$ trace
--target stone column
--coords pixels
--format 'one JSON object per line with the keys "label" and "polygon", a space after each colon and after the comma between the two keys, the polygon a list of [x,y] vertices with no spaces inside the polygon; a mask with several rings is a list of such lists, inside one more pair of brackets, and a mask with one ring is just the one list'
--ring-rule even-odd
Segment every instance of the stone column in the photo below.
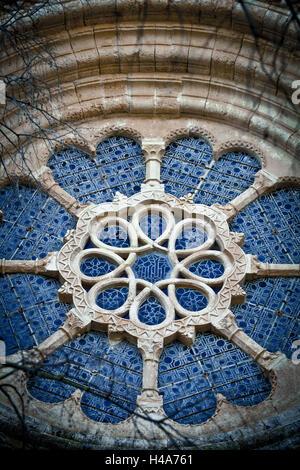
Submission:
{"label": "stone column", "polygon": [[256,255],[246,255],[247,264],[246,271],[246,279],[249,280],[256,279],[264,277],[300,277],[300,264],[280,264],[264,262],[259,261]]}
{"label": "stone column", "polygon": [[41,274],[52,277],[58,277],[57,258],[57,252],[51,252],[44,258],[36,260],[12,260],[0,259],[0,271],[2,275],[10,273],[22,273]]}
{"label": "stone column", "polygon": [[146,189],[159,189],[163,191],[165,187],[161,184],[160,175],[160,170],[162,158],[164,154],[164,140],[155,138],[150,138],[144,140],[142,144],[142,150],[145,158],[146,170],[146,177],[145,182],[142,186],[142,191]]}
{"label": "stone column", "polygon": [[32,350],[27,353],[29,358],[35,358],[35,361],[40,362],[44,360],[48,356],[54,352],[66,343],[86,332],[90,329],[90,320],[83,321],[76,313],[77,312],[73,309],[67,313],[65,322],[59,329],[48,338],[41,343]]}
{"label": "stone column", "polygon": [[163,402],[162,396],[158,392],[158,368],[159,358],[163,348],[163,339],[156,341],[152,338],[147,339],[138,339],[138,347],[141,352],[143,359],[143,377],[142,394],[137,397],[137,403],[141,410],[147,413],[161,413]]}

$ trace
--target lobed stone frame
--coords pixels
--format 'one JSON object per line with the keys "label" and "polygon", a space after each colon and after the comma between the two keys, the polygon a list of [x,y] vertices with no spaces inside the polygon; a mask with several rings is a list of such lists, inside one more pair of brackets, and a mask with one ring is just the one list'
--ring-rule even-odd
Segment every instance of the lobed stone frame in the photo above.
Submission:
{"label": "lobed stone frame", "polygon": [[[216,204],[210,207],[194,204],[189,194],[179,199],[164,192],[159,178],[161,161],[165,145],[162,138],[141,140],[143,152],[145,156],[147,178],[140,193],[128,198],[117,192],[113,203],[80,205],[56,184],[47,167],[43,166],[35,175],[44,190],[62,204],[67,210],[78,218],[77,228],[64,237],[65,244],[59,253],[50,253],[44,260],[1,261],[1,274],[17,272],[37,273],[57,277],[64,283],[59,291],[60,300],[75,301],[75,306],[67,315],[65,323],[55,333],[33,350],[20,352],[10,357],[11,361],[20,361],[24,357],[38,363],[66,342],[91,329],[106,331],[112,341],[125,339],[136,343],[143,356],[143,393],[138,397],[136,413],[125,421],[113,425],[93,422],[81,411],[80,400],[82,392],[78,390],[65,402],[56,404],[43,403],[32,397],[27,391],[25,374],[21,371],[11,375],[11,384],[15,386],[25,401],[26,414],[41,422],[45,421],[53,426],[60,422],[63,430],[90,434],[95,439],[104,432],[110,434],[112,448],[116,439],[131,438],[138,448],[141,444],[139,438],[157,440],[157,448],[164,444],[166,436],[160,425],[155,425],[156,421],[172,427],[175,438],[178,432],[185,439],[195,440],[200,435],[214,435],[221,431],[228,432],[240,427],[251,426],[261,420],[273,417],[282,412],[299,404],[299,367],[281,353],[270,353],[251,339],[236,325],[234,316],[229,309],[231,304],[244,302],[245,294],[241,287],[243,280],[267,276],[300,276],[300,265],[279,265],[259,262],[255,256],[245,255],[240,246],[243,242],[243,234],[229,232],[227,221],[244,207],[261,195],[283,184],[285,177],[280,179],[266,171],[264,167],[257,173],[254,184],[226,206]],[[81,251],[87,237],[91,235],[96,241],[94,220],[101,221],[101,214],[111,213],[108,219],[112,222],[116,220],[114,212],[128,209],[132,211],[141,204],[147,204],[166,214],[172,210],[182,209],[185,214],[193,213],[209,219],[213,225],[209,237],[209,245],[217,234],[222,246],[225,258],[224,286],[218,295],[218,304],[211,299],[207,308],[199,315],[181,310],[174,293],[176,283],[169,286],[172,303],[182,318],[174,322],[170,311],[173,307],[158,293],[159,289],[143,280],[144,290],[138,297],[134,296],[132,271],[127,263],[128,282],[133,289],[124,308],[130,307],[134,313],[131,321],[96,308],[92,300],[100,287],[96,285],[90,290],[86,300],[80,281],[85,275],[79,273],[79,260],[87,252]],[[199,425],[183,425],[169,420],[164,413],[162,399],[157,390],[157,369],[159,357],[164,346],[176,338],[188,345],[193,344],[196,332],[211,331],[231,341],[253,358],[269,377],[272,383],[272,391],[268,398],[260,404],[250,407],[235,406],[218,393],[216,413],[207,421]],[[136,311],[150,291],[161,300],[171,318],[157,327],[146,327],[136,321]],[[141,235],[138,225],[139,218],[148,208],[142,207],[135,213],[131,228],[124,220],[124,227],[128,228],[136,249],[137,235]],[[199,280],[191,275],[186,285],[199,287]],[[98,243],[99,248],[91,250],[100,255],[107,255],[107,249]],[[101,289],[113,280],[107,274],[102,281]],[[202,132],[194,129],[186,133],[205,137]],[[174,242],[178,229],[174,232],[170,223],[169,231]],[[108,255],[118,262],[123,259],[113,252]],[[185,135],[181,129],[173,134],[175,138]],[[189,257],[201,258],[198,252]],[[9,405],[5,399],[1,399],[2,404]],[[299,180],[295,178],[294,183],[299,186]],[[144,234],[142,240],[149,243]],[[178,268],[173,269],[176,278]],[[164,238],[157,242],[158,248]],[[112,129],[106,128],[106,132],[111,133]],[[113,132],[121,132],[119,127]],[[74,260],[72,252],[77,253]],[[210,295],[210,291],[203,289]]]}

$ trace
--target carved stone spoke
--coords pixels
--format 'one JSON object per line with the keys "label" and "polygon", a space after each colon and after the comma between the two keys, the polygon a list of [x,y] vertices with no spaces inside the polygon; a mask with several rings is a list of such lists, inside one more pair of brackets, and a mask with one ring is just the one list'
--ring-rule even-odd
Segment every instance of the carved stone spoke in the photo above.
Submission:
{"label": "carved stone spoke", "polygon": [[59,272],[57,266],[57,252],[50,252],[47,256],[41,259],[35,260],[8,260],[4,259],[0,260],[0,271],[2,275],[12,273],[23,273],[40,274],[52,277],[58,278]]}
{"label": "carved stone spoke", "polygon": [[281,354],[269,352],[246,334],[242,329],[237,326],[234,314],[229,310],[221,316],[212,320],[212,330],[217,334],[222,336],[234,344],[243,351],[250,356],[263,368],[268,371],[272,369]]}
{"label": "carved stone spoke", "polygon": [[45,340],[37,346],[25,353],[26,358],[35,362],[39,362],[43,361],[46,357],[53,353],[65,344],[75,338],[87,332],[90,328],[90,321],[85,321],[81,319],[76,311],[73,309],[67,313],[65,322],[58,330]]}
{"label": "carved stone spoke", "polygon": [[247,260],[246,279],[249,280],[256,279],[264,277],[300,277],[300,264],[277,264],[260,262],[256,255],[246,255]]}
{"label": "carved stone spoke", "polygon": [[163,348],[163,338],[158,340],[153,338],[148,338],[146,339],[138,339],[138,347],[141,352],[143,360],[143,375],[142,394],[137,398],[137,403],[141,410],[148,413],[153,412],[160,412],[163,404],[162,396],[159,395],[158,390],[158,368],[159,358]]}
{"label": "carved stone spoke", "polygon": [[83,204],[81,203],[62,188],[60,186],[54,179],[50,168],[43,166],[39,171],[39,172],[34,174],[34,176],[38,181],[41,186],[41,189],[54,199],[72,215],[78,217],[80,213],[83,209],[90,204]]}
{"label": "carved stone spoke", "polygon": [[212,206],[224,212],[228,220],[236,215],[251,203],[264,194],[268,193],[270,191],[275,188],[278,182],[278,178],[272,175],[265,170],[261,170],[256,174],[254,183],[247,189],[234,199],[225,205],[217,203]]}

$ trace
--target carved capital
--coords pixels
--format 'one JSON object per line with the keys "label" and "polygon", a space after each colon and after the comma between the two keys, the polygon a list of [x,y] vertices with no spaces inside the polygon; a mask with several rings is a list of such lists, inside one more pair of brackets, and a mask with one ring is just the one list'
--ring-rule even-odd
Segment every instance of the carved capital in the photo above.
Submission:
{"label": "carved capital", "polygon": [[217,209],[225,214],[227,219],[229,219],[233,217],[237,214],[238,210],[230,203],[228,203],[225,205],[223,205],[219,203],[216,203],[212,205],[212,207]]}
{"label": "carved capital", "polygon": [[213,330],[218,334],[219,334],[225,337],[230,340],[231,340],[236,333],[241,330],[237,325],[236,323],[234,314],[230,311],[228,310],[221,316],[216,317],[212,317],[211,321]]}
{"label": "carved capital", "polygon": [[150,139],[144,139],[142,145],[142,151],[144,155],[146,162],[146,163],[150,160],[155,160],[159,162],[161,162],[161,160],[164,154],[164,142],[162,139],[158,139],[154,138],[152,139],[148,138]]}
{"label": "carved capital", "polygon": [[73,339],[76,336],[88,330],[88,328],[90,324],[90,322],[85,322],[78,316],[74,310],[70,310],[66,315],[66,320],[62,326],[59,329],[65,332],[69,339]]}
{"label": "carved capital", "polygon": [[188,193],[178,199],[184,203],[187,203],[194,204],[194,198],[193,200],[194,195],[192,193]]}
{"label": "carved capital", "polygon": [[260,195],[264,194],[273,188],[277,183],[278,182],[278,178],[272,175],[265,170],[261,170],[256,173],[254,183],[252,184],[252,188],[256,191],[258,195]]}
{"label": "carved capital", "polygon": [[154,341],[153,339],[143,338],[139,338],[137,344],[142,354],[144,361],[153,361],[158,362],[159,360],[160,355],[163,349],[163,339],[160,340],[162,341]]}

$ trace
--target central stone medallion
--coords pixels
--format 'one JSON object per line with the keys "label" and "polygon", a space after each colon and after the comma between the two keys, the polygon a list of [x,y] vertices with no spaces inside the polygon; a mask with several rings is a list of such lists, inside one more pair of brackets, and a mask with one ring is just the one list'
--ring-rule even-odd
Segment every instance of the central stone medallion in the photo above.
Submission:
{"label": "central stone medallion", "polygon": [[246,267],[245,256],[238,244],[243,241],[242,235],[230,232],[224,214],[217,209],[191,203],[188,199],[179,200],[171,195],[143,192],[128,199],[118,193],[113,203],[97,205],[90,204],[81,212],[76,229],[65,236],[65,244],[58,256],[59,271],[64,283],[59,292],[60,299],[74,304],[73,315],[88,329],[108,329],[109,334],[123,331],[128,338],[139,338],[145,331],[145,335],[158,334],[163,338],[180,336],[202,324],[210,324],[213,317],[220,317],[229,309],[231,302],[241,299],[243,292],[239,284],[245,276]]}

